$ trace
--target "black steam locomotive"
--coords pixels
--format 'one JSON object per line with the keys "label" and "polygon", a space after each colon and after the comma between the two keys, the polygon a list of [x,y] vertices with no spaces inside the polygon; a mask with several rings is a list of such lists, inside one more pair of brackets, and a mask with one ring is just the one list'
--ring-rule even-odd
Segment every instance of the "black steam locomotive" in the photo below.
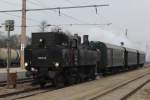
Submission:
{"label": "black steam locomotive", "polygon": [[108,44],[103,42],[95,41],[89,41],[88,39],[88,35],[84,35],[83,38],[83,43],[81,43],[81,37],[76,34],[73,36],[69,36],[61,32],[48,32],[44,33],[33,33],[32,36],[32,46],[29,50],[28,47],[25,52],[25,65],[28,72],[28,74],[32,75],[37,82],[42,86],[44,86],[48,81],[52,82],[55,86],[59,87],[63,87],[65,85],[75,84],[77,83],[84,82],[89,80],[93,80],[97,77],[95,76],[101,74],[107,74],[105,73],[115,71],[122,70],[126,70],[131,68],[135,68],[143,65],[145,61],[145,53],[140,51],[127,48],[119,46]]}

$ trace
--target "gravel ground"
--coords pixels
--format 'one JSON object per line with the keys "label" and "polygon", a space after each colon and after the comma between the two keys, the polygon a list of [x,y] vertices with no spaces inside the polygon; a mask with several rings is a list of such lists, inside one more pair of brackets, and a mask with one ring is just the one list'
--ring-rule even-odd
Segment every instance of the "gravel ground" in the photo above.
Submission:
{"label": "gravel ground", "polygon": [[57,90],[54,90],[54,91],[41,94],[26,98],[22,99],[23,100],[43,100],[41,99],[46,100],[87,100],[93,96],[104,92],[115,86],[117,86],[119,84],[136,77],[139,75],[143,74],[147,72],[150,72],[150,68],[143,68],[143,69],[132,71],[125,73],[111,76],[107,77],[97,80],[81,84],[72,86],[65,88]]}
{"label": "gravel ground", "polygon": [[[122,88],[114,89],[116,90],[109,93],[108,94],[101,97],[96,98],[96,100],[122,100],[122,98],[128,94],[129,94],[138,87],[141,86],[141,85],[149,80],[150,80],[150,74],[148,75],[143,77],[139,79],[129,83],[129,84],[124,85],[126,86],[120,87]],[[136,100],[138,99],[134,99],[132,100]]]}
{"label": "gravel ground", "polygon": [[147,84],[134,95],[129,98],[128,100],[150,100],[150,83]]}

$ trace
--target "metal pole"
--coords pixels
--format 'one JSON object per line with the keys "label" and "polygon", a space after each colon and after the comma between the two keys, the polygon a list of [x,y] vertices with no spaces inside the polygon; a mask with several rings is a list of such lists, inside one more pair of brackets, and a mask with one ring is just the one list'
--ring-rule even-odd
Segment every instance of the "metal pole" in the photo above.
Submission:
{"label": "metal pole", "polygon": [[[10,64],[10,31],[8,31],[8,35],[7,46],[7,86],[9,89],[9,76],[10,68],[9,70]],[[10,25],[9,28],[10,30]]]}
{"label": "metal pole", "polygon": [[20,64],[22,68],[25,68],[24,63],[24,48],[26,45],[26,0],[22,0],[22,23],[21,27],[22,25],[21,32],[21,51]]}

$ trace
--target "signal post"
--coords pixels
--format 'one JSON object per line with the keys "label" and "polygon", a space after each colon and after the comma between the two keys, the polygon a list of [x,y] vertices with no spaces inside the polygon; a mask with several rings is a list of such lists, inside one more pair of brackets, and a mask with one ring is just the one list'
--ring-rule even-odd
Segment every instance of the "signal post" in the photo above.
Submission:
{"label": "signal post", "polygon": [[9,71],[10,65],[11,52],[10,45],[10,31],[13,31],[14,29],[14,20],[6,20],[5,23],[5,30],[8,31],[8,35],[7,44],[7,85],[9,88],[9,75],[10,69]]}

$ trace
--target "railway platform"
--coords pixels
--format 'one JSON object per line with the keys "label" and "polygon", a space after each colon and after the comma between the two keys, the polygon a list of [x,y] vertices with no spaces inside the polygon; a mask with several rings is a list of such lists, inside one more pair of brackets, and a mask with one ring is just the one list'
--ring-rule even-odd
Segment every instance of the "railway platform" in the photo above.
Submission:
{"label": "railway platform", "polygon": [[[17,68],[10,68],[10,73],[17,73],[17,79],[22,79],[26,78],[26,74],[25,76],[26,70],[19,67]],[[5,68],[0,68],[0,82],[5,82],[7,79],[7,69]]]}

